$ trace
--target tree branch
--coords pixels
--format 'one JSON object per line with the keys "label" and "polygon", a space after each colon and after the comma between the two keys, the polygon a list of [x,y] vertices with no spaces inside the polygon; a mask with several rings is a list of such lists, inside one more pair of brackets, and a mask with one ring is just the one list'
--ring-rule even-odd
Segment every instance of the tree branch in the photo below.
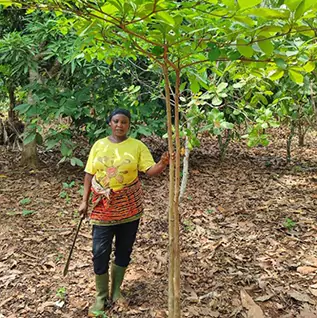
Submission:
{"label": "tree branch", "polygon": [[116,18],[108,13],[104,12],[102,9],[98,9],[94,7],[89,3],[91,2],[84,2],[84,3],[87,7],[96,11],[107,16],[116,21],[120,24],[121,22],[121,20]]}

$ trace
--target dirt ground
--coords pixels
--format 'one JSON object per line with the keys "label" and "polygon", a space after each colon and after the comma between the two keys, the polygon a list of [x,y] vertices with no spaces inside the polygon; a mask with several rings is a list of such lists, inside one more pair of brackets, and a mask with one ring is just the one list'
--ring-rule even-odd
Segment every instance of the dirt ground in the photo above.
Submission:
{"label": "dirt ground", "polygon": [[[308,318],[317,317],[317,236],[316,213],[317,191],[317,145],[316,132],[307,136],[305,148],[298,148],[294,139],[293,162],[286,165],[285,137],[281,131],[269,146],[250,149],[239,143],[230,145],[226,159],[222,164],[218,160],[217,143],[213,140],[205,140],[201,148],[193,152],[190,163],[190,173],[188,189],[181,205],[181,255],[182,317],[247,317],[251,318],[270,317],[295,317]],[[81,229],[67,276],[63,277],[62,273],[79,217],[76,210],[80,202],[83,171],[65,164],[57,167],[58,154],[51,152],[41,152],[42,167],[37,170],[27,170],[18,166],[20,154],[1,146],[0,151],[0,318],[29,317],[86,317],[89,304],[94,300],[94,281],[91,257],[91,226],[86,222]],[[142,177],[146,198],[146,211],[141,224],[131,263],[123,287],[126,296],[130,303],[129,307],[120,311],[111,308],[107,313],[108,317],[166,317],[167,307],[167,265],[168,225],[167,220],[168,172],[155,179]]]}

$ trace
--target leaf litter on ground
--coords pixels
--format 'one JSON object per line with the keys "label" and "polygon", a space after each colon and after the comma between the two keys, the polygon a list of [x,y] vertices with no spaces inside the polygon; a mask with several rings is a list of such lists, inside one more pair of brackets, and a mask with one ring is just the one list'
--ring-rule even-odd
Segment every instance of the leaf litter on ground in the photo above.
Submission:
{"label": "leaf litter on ground", "polygon": [[[206,138],[202,142],[202,147],[192,152],[189,182],[185,197],[181,204],[181,253],[182,309],[184,317],[291,317],[314,318],[317,295],[317,282],[316,277],[317,261],[315,209],[317,200],[316,191],[317,142],[313,136],[308,136],[306,152],[294,146],[294,164],[286,165],[284,139],[277,134],[270,146],[247,149],[244,145],[237,143],[230,145],[228,155],[224,162],[219,164],[216,140]],[[0,183],[1,213],[0,244],[0,289],[1,305],[0,314],[6,317],[85,317],[95,294],[91,257],[91,226],[85,222],[79,235],[68,276],[64,279],[62,272],[77,221],[75,212],[81,199],[79,191],[83,176],[81,169],[65,165],[57,168],[58,155],[40,153],[48,164],[31,173],[19,168],[17,154],[1,147],[1,161],[6,163]],[[154,180],[143,176],[146,208],[123,289],[131,302],[127,312],[108,311],[109,317],[135,317],[167,317],[168,263],[167,259],[168,241],[167,202],[168,173]],[[21,212],[9,213],[22,210],[19,201],[29,198],[26,211],[37,211],[24,217]],[[156,147],[150,147],[159,154],[166,145],[149,139],[144,141]],[[64,286],[68,296],[62,300],[55,295]],[[64,184],[71,185],[64,189],[69,196],[67,201],[59,196]]]}

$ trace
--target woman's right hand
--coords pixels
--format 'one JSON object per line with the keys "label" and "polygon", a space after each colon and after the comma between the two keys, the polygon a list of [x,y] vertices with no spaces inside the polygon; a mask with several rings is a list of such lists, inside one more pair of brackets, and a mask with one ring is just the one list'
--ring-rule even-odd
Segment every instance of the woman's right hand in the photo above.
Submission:
{"label": "woman's right hand", "polygon": [[82,216],[87,217],[88,205],[88,203],[84,201],[80,204],[80,205],[78,209],[79,214]]}

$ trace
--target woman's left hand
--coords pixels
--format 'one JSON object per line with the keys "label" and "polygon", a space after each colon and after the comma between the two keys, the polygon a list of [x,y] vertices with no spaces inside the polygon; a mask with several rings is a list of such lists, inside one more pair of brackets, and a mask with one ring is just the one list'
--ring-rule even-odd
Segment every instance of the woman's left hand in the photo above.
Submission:
{"label": "woman's left hand", "polygon": [[[170,156],[169,152],[166,152],[162,154],[160,161],[163,165],[167,166],[169,164]],[[174,153],[171,155],[171,159],[174,160],[175,160],[175,153]]]}

